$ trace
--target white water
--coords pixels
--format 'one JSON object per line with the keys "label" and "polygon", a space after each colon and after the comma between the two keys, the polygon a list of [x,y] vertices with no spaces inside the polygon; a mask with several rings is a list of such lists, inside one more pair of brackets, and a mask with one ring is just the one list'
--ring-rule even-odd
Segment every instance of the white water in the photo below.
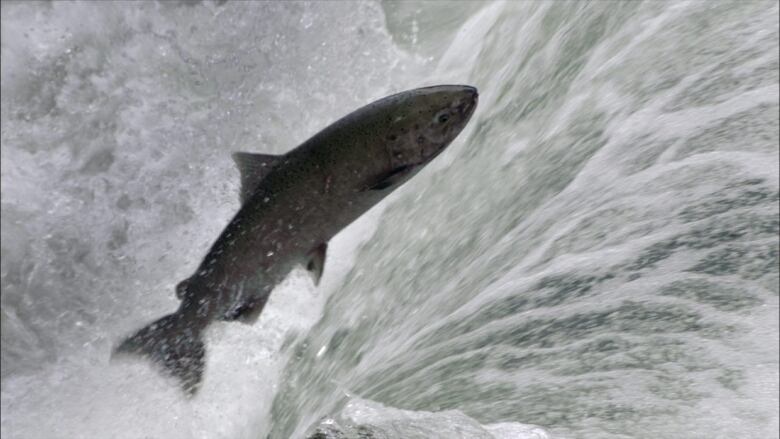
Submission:
{"label": "white water", "polygon": [[[497,437],[533,436],[532,423],[556,437],[778,437],[778,2],[470,3],[219,3],[209,2],[2,3],[2,436],[23,438],[124,437],[299,438],[330,417],[346,431],[361,423],[383,434],[391,424],[408,432],[461,424]],[[457,141],[422,174],[333,240],[320,288],[298,273],[276,290],[257,325],[217,324],[208,335],[208,368],[201,394],[189,402],[145,363],[108,364],[111,345],[128,332],[176,307],[172,286],[190,273],[237,207],[238,177],[228,155],[233,150],[283,153],[346,112],[391,92],[436,83],[468,83],[480,88],[479,112]]]}

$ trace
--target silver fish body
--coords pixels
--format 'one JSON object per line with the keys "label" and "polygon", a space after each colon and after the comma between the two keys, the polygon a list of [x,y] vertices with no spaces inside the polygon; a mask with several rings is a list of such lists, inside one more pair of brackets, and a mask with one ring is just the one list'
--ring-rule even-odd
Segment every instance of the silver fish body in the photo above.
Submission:
{"label": "silver fish body", "polygon": [[178,378],[187,393],[193,394],[197,391],[205,365],[205,349],[201,337],[203,330],[214,320],[239,320],[250,324],[257,319],[272,289],[296,267],[302,265],[310,271],[317,282],[322,273],[329,240],[340,231],[405,182],[440,153],[464,128],[476,108],[478,97],[476,88],[460,85],[445,85],[411,90],[381,99],[345,116],[286,154],[280,156],[246,153],[233,154],[242,176],[241,198],[242,206],[212,246],[195,273],[177,285],[176,292],[182,303],[177,311],[154,322],[126,340],[115,349],[115,354],[136,354],[149,357],[171,375]]}

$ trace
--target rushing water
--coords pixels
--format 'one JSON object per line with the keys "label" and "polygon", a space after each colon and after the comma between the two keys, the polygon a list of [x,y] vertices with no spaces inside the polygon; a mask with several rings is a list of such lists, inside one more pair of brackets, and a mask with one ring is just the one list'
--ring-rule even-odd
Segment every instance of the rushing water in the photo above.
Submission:
{"label": "rushing water", "polygon": [[[2,3],[2,436],[12,438],[302,438],[319,425],[322,435],[373,433],[377,437],[524,437],[649,438],[778,437],[778,5],[777,1],[416,3],[76,2]],[[320,288],[298,272],[276,290],[257,325],[217,324],[208,333],[208,364],[202,392],[190,402],[144,362],[108,363],[111,346],[124,334],[177,307],[172,287],[191,272],[238,206],[238,176],[229,157],[234,149],[282,154],[345,113],[390,92],[437,83],[467,83],[480,88],[480,108],[460,138],[427,169],[333,240]]]}

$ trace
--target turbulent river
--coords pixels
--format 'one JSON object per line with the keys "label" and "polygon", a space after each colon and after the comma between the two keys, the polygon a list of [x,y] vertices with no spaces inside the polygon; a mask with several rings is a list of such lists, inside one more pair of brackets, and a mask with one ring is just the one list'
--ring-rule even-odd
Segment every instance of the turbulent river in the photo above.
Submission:
{"label": "turbulent river", "polygon": [[[778,1],[612,2],[269,2],[39,2],[2,3],[2,438],[301,438],[305,437],[446,438],[778,438]],[[397,91],[443,82],[477,85],[481,104],[467,129],[433,164],[331,241],[323,282],[316,289],[305,272],[294,272],[273,294],[257,325],[217,323],[207,332],[208,360],[203,389],[190,401],[144,361],[109,362],[111,347],[132,330],[177,308],[173,286],[191,273],[238,206],[239,175],[230,158],[231,151],[284,153],[343,115],[372,100]]]}

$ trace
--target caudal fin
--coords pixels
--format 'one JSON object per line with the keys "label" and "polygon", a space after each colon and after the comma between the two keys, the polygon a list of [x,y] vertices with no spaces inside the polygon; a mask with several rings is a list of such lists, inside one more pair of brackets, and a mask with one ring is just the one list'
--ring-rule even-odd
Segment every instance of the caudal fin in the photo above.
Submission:
{"label": "caudal fin", "polygon": [[205,347],[201,337],[202,329],[192,324],[179,313],[175,313],[166,316],[141,329],[137,333],[123,341],[113,352],[114,357],[124,355],[140,355],[148,358],[161,367],[168,374],[178,379],[183,389],[189,396],[193,396],[197,391],[202,378],[205,364]]}

